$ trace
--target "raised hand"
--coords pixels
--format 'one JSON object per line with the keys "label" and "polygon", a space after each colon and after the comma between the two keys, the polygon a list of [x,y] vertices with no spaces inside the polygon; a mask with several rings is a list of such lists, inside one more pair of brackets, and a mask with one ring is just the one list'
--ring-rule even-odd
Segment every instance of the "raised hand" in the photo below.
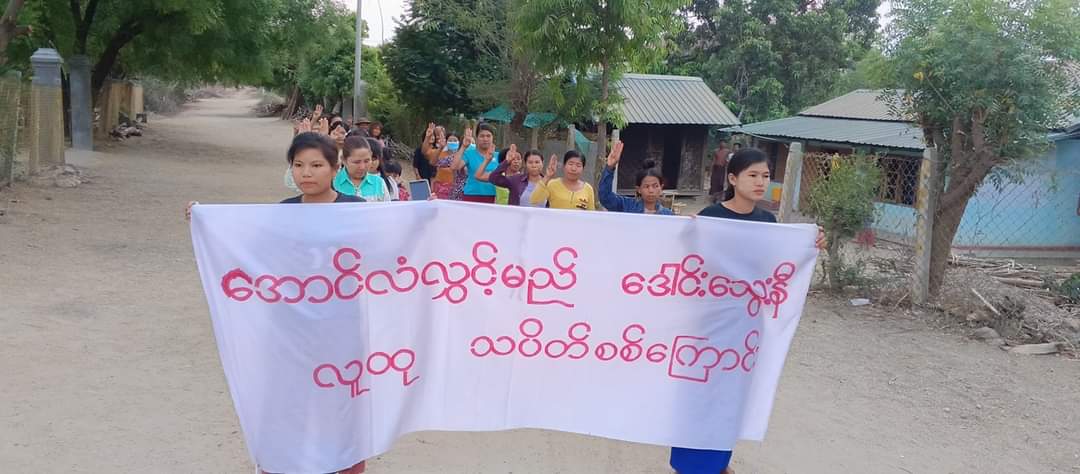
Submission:
{"label": "raised hand", "polygon": [[312,115],[312,121],[314,122],[318,122],[318,121],[322,115],[323,111],[323,107],[321,104],[317,104]]}
{"label": "raised hand", "polygon": [[325,118],[320,118],[318,121],[319,133],[323,135],[329,135],[329,121]]}
{"label": "raised hand", "polygon": [[552,154],[549,159],[546,170],[545,178],[549,179],[554,178],[557,171],[558,161],[558,155]]}
{"label": "raised hand", "polygon": [[433,122],[429,122],[425,131],[425,137],[424,139],[425,143],[431,143],[434,135],[435,129],[435,125]]}
{"label": "raised hand", "polygon": [[461,148],[467,148],[474,143],[474,133],[472,128],[466,128],[462,141]]}
{"label": "raised hand", "polygon": [[620,161],[623,150],[623,142],[617,140],[613,145],[612,149],[609,154],[607,158],[607,167],[614,169]]}
{"label": "raised hand", "polygon": [[297,128],[298,133],[304,133],[312,131],[312,124],[310,119],[306,118],[298,123]]}
{"label": "raised hand", "polygon": [[337,127],[331,132],[331,136],[337,143],[343,143],[347,135],[344,127]]}

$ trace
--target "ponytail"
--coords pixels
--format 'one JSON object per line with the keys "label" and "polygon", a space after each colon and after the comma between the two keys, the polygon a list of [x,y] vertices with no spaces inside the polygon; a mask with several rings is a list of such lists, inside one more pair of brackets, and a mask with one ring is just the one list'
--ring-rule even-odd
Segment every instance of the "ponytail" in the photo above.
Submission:
{"label": "ponytail", "polygon": [[651,159],[645,159],[642,169],[637,172],[635,176],[635,186],[640,187],[645,178],[651,176],[658,179],[662,189],[664,184],[664,180],[662,172],[657,165],[656,161]]}

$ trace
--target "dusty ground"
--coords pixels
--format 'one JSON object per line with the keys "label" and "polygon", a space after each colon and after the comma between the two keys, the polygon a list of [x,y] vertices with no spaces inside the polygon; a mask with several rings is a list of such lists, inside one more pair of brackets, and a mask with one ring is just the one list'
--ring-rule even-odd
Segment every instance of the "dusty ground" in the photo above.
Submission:
{"label": "dusty ground", "polygon": [[[155,119],[145,137],[104,147],[104,152],[70,157],[92,175],[91,182],[76,189],[20,188],[0,192],[0,307],[0,472],[252,472],[219,362],[182,212],[183,203],[192,198],[205,202],[269,202],[287,195],[281,181],[290,125],[277,120],[252,118],[247,110],[257,99],[243,95],[199,102],[177,117]],[[739,473],[1080,473],[1080,362],[1058,357],[1019,356],[951,334],[886,308],[851,308],[815,298],[808,306],[783,377],[767,441],[739,445],[734,461]],[[553,432],[524,430],[487,434],[423,433],[403,438],[392,451],[369,463],[369,473],[666,472],[666,449]]]}

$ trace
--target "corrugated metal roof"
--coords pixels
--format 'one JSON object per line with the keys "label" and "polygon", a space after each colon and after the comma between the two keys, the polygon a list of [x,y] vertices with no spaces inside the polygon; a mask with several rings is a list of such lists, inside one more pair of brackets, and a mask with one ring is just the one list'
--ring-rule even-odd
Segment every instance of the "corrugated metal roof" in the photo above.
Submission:
{"label": "corrugated metal roof", "polygon": [[687,124],[732,126],[740,123],[737,117],[727,108],[716,94],[698,77],[636,74],[625,74],[616,84],[624,100],[622,107],[623,113],[628,123],[647,124]]}
{"label": "corrugated metal roof", "polygon": [[923,150],[925,146],[921,129],[910,123],[799,116],[750,124],[739,127],[731,127],[728,131],[767,137],[779,137],[856,145],[865,145],[896,149]]}
{"label": "corrugated metal roof", "polygon": [[905,121],[901,118],[893,115],[889,112],[888,103],[880,99],[882,90],[874,90],[860,89],[851,92],[818,105],[813,106],[799,113],[799,115],[807,116],[885,121]]}

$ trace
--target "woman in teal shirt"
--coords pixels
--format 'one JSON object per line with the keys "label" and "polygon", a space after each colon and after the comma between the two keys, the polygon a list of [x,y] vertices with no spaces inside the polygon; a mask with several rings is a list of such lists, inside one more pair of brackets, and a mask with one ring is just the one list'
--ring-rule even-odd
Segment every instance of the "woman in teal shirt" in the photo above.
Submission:
{"label": "woman in teal shirt", "polygon": [[366,139],[359,136],[352,136],[345,139],[344,147],[345,165],[337,174],[333,183],[334,189],[343,194],[362,197],[365,201],[387,202],[393,200],[384,180],[377,172],[378,162],[374,160],[372,151]]}

